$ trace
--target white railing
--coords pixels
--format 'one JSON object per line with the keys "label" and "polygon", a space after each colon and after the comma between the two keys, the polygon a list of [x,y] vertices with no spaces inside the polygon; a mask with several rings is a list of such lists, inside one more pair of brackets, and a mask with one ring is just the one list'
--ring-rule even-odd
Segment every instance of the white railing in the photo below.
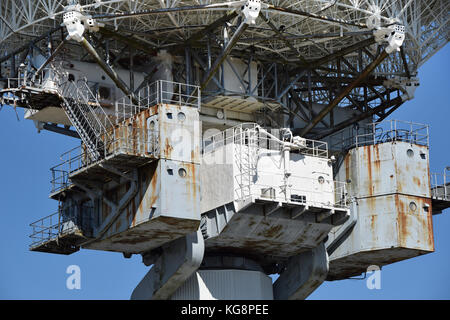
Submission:
{"label": "white railing", "polygon": [[[159,137],[157,131],[127,126],[118,126],[113,132],[110,139],[101,141],[100,151],[104,154],[106,158],[121,154],[125,154],[140,157],[157,158],[159,155],[159,144],[158,146]],[[65,188],[71,184],[70,179],[71,175],[78,171],[102,160],[103,159],[95,160],[91,158],[85,146],[81,145],[62,154],[60,158],[62,162],[50,169],[52,176],[51,184],[53,193]]]}
{"label": "white railing", "polygon": [[386,142],[399,141],[425,146],[429,146],[429,126],[424,124],[398,120],[386,120],[386,121],[371,123],[364,127],[356,129],[353,127],[349,127],[331,136],[330,137],[330,149],[335,150],[343,150],[361,146],[372,145]]}
{"label": "white railing", "polygon": [[30,226],[32,229],[32,233],[29,237],[32,239],[31,248],[35,247],[52,239],[57,238],[60,234],[60,229],[62,223],[59,211],[40,219],[30,224]]}
{"label": "white railing", "polygon": [[[201,97],[200,86],[191,85],[163,80],[158,80],[141,89],[133,98],[129,97],[129,96],[119,99],[115,104],[116,123],[118,124],[127,119],[132,117],[143,110],[158,104],[169,104],[192,107],[200,109]],[[133,100],[138,103],[133,103]]]}
{"label": "white railing", "polygon": [[33,86],[33,82],[29,79],[22,77],[23,78],[17,77],[19,78],[8,78],[6,82],[6,85],[4,89],[16,89],[22,87],[28,87]]}
{"label": "white railing", "polygon": [[446,167],[443,173],[430,173],[431,192],[431,196],[433,199],[446,201],[450,201],[450,167]]}
{"label": "white railing", "polygon": [[[164,80],[158,80],[141,88],[133,97],[126,96],[114,101],[110,97],[108,104],[114,105],[114,115],[115,119],[111,118],[116,124],[120,124],[125,120],[132,117],[141,111],[157,104],[170,104],[193,107],[199,109],[201,104],[201,91],[199,86]],[[60,63],[52,63],[43,70],[38,77],[33,78],[31,74],[25,75],[21,77],[7,79],[6,84],[7,89],[19,89],[24,86],[34,88],[52,90],[64,97],[70,97],[77,93],[87,97],[89,101],[97,103],[103,100],[99,89],[102,84],[90,81],[86,78],[78,81],[82,81],[87,84],[75,91],[75,85],[67,85],[75,83],[69,80],[69,76]],[[51,87],[46,86],[49,82],[53,83]],[[111,92],[112,97],[116,96]],[[44,72],[48,74],[44,77]]]}
{"label": "white railing", "polygon": [[30,224],[32,231],[31,235],[29,237],[33,240],[29,248],[35,248],[51,240],[59,239],[59,237],[77,232],[81,233],[80,228],[80,222],[77,215],[68,214],[71,210],[83,214],[85,220],[84,223],[85,226],[90,226],[92,219],[92,207],[84,205],[81,205],[81,207],[73,206],[62,209],[52,214],[42,218]]}
{"label": "white railing", "polygon": [[[205,154],[213,152],[221,147],[232,143],[242,145],[248,145],[249,141],[248,136],[249,132],[255,136],[256,144],[258,148],[281,151],[283,148],[283,134],[291,135],[289,129],[279,129],[279,137],[277,137],[275,133],[270,133],[255,123],[243,123],[243,124],[227,129],[204,139],[203,142],[203,153]],[[300,152],[300,153],[324,158],[328,158],[328,146],[327,142],[308,139],[302,139],[302,145],[296,149]]]}
{"label": "white railing", "polygon": [[[282,174],[258,171],[257,176],[255,174],[256,182],[245,186],[240,186],[235,189],[235,195],[236,199],[241,201],[250,198],[259,199],[294,204],[299,204],[318,207],[337,208],[349,208],[349,200],[346,185],[346,183],[323,178],[317,179],[292,175],[290,176],[288,181],[282,180],[286,177]],[[274,180],[279,182],[270,184],[262,181],[269,181]],[[235,176],[236,182],[240,179],[239,174]],[[267,177],[270,179],[263,179]]]}

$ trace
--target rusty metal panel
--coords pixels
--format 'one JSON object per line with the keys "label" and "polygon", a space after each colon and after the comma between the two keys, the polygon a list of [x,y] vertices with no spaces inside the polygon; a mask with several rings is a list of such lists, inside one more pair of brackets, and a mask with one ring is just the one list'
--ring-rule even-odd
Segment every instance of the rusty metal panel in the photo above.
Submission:
{"label": "rusty metal panel", "polygon": [[[165,160],[161,160],[140,169],[139,174],[140,183],[137,194],[127,206],[123,209],[118,218],[109,229],[103,239],[89,244],[85,248],[132,253],[139,253],[159,246],[167,242],[197,230],[200,222],[200,195],[198,165],[187,163]],[[107,195],[109,199],[118,199],[125,194],[129,186],[122,184],[118,188],[108,191]],[[107,204],[103,202],[103,220],[111,213]]]}
{"label": "rusty metal panel", "polygon": [[322,242],[332,228],[331,224],[317,222],[314,214],[308,212],[296,219],[292,219],[289,208],[281,208],[276,212],[269,215],[264,214],[264,209],[256,204],[250,206],[243,210],[237,211],[236,205],[232,203],[220,209],[210,211],[204,216],[207,228],[207,235],[206,246],[208,250],[225,250],[231,253],[249,254],[266,260],[275,259],[284,259],[315,247]]}
{"label": "rusty metal panel", "polygon": [[346,174],[350,180],[352,195],[358,198],[397,193],[409,194],[428,198],[430,194],[429,175],[428,146],[412,145],[405,142],[394,142],[392,143],[385,143],[360,147],[352,149],[346,159],[344,164],[346,168]]}
{"label": "rusty metal panel", "polygon": [[433,237],[430,207],[430,199],[394,194],[372,198],[366,198],[357,200],[358,221],[353,231],[345,243],[340,246],[332,256],[337,258],[347,254],[362,251],[368,251],[396,247],[406,247],[416,249],[434,251]]}
{"label": "rusty metal panel", "polygon": [[[120,212],[118,216],[100,240],[89,243],[86,247],[94,249],[132,253],[139,253],[156,247],[197,230],[200,222],[200,150],[198,112],[196,108],[171,105],[159,105],[143,111],[132,118],[125,120],[121,126],[116,128],[114,135],[122,136],[133,135],[139,140],[140,131],[133,129],[137,126],[145,130],[151,130],[158,133],[160,159],[144,166],[138,168],[138,184],[136,193],[128,204]],[[104,196],[109,200],[102,199],[99,226],[114,213],[107,201],[112,201],[116,203],[129,192],[131,183],[120,180],[119,185],[112,188],[105,185]],[[137,154],[145,152],[146,144],[140,144],[133,152]]]}
{"label": "rusty metal panel", "polygon": [[413,195],[421,197],[430,197],[430,181],[429,158],[429,150],[427,146],[413,145],[402,142],[403,143],[396,142],[394,150],[394,156],[396,160],[397,192],[399,193]]}
{"label": "rusty metal panel", "polygon": [[[340,244],[330,256],[330,279],[338,279],[360,274],[371,264],[380,266],[434,251],[431,201],[430,197],[428,151],[427,147],[397,141],[352,149],[345,158],[343,164],[339,170],[338,177],[348,179],[350,196],[354,197],[356,205],[351,207],[352,215],[356,215],[357,221],[347,238]],[[339,232],[338,227],[332,232]]]}
{"label": "rusty metal panel", "polygon": [[357,170],[356,175],[352,173],[351,183],[355,192],[354,196],[359,198],[392,193],[396,192],[395,161],[392,152],[392,144],[388,143],[386,144],[381,144],[361,147],[351,150],[355,153],[354,161],[356,161]]}
{"label": "rusty metal panel", "polygon": [[195,108],[183,106],[163,104],[159,106],[159,115],[158,122],[159,126],[161,158],[195,163],[200,164],[200,127],[198,110]]}
{"label": "rusty metal panel", "polygon": [[199,176],[200,165],[187,162],[182,162],[166,160],[161,160],[160,164],[161,168],[161,192],[160,196],[161,200],[161,213],[163,214],[186,219],[200,219],[200,174]]}
{"label": "rusty metal panel", "polygon": [[403,195],[395,194],[358,200],[357,209],[358,220],[351,233],[330,256],[330,278],[343,278],[359,274],[365,271],[369,265],[376,265],[381,266],[434,251],[433,231],[431,215],[430,199]]}

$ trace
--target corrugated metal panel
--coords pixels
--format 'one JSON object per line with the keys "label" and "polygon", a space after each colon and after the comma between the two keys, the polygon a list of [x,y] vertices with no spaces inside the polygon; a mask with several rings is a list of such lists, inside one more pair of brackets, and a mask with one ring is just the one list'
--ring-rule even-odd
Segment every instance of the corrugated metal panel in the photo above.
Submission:
{"label": "corrugated metal panel", "polygon": [[236,270],[200,270],[192,275],[171,297],[172,300],[273,300],[272,279],[260,271]]}

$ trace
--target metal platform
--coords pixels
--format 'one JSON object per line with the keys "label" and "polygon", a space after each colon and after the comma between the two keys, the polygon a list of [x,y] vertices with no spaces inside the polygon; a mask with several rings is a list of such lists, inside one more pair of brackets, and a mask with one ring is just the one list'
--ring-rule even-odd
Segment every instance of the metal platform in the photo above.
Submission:
{"label": "metal platform", "polygon": [[41,244],[31,247],[30,246],[30,251],[50,253],[68,255],[77,252],[80,248],[79,244],[80,244],[88,239],[84,237],[75,233],[67,233],[69,234],[64,234],[57,237],[49,240]]}
{"label": "metal platform", "polygon": [[207,100],[202,102],[204,106],[210,107],[227,110],[242,112],[247,113],[251,113],[259,110],[266,107],[271,110],[275,110],[283,106],[282,104],[276,101],[271,101],[263,102],[259,101],[254,98],[243,98],[235,96],[225,96],[219,95]]}
{"label": "metal platform", "polygon": [[55,92],[51,90],[47,90],[28,86],[22,86],[24,87],[6,89],[0,90],[0,95],[3,96],[4,103],[11,105],[28,109],[40,110],[50,106],[56,107],[60,107],[62,102],[61,97]]}
{"label": "metal platform", "polygon": [[0,96],[4,103],[28,109],[39,110],[49,106],[61,106],[62,100],[56,89],[44,88],[41,83],[38,84],[33,82],[29,79],[23,78],[8,78],[3,89],[0,90]]}
{"label": "metal platform", "polygon": [[80,249],[80,245],[88,239],[73,222],[63,218],[60,210],[50,215],[40,219],[30,224],[33,231],[30,237],[33,241],[29,248],[30,251],[42,252],[68,255],[78,251]]}
{"label": "metal platform", "polygon": [[450,172],[450,166],[445,167],[442,173],[430,173],[431,190],[432,210],[432,214],[440,214],[444,210],[450,207],[450,175],[446,172]]}
{"label": "metal platform", "polygon": [[323,207],[309,206],[293,202],[284,203],[252,198],[245,201],[241,201],[228,204],[204,214],[202,219],[203,229],[206,233],[206,251],[211,252],[226,252],[234,254],[244,254],[260,261],[271,262],[280,261],[316,247],[323,241],[333,227],[342,223],[349,217],[348,208]]}
{"label": "metal platform", "polygon": [[[54,181],[52,181],[53,188],[50,194],[50,198],[59,200],[61,193],[73,191],[81,191],[77,186],[76,182],[80,182],[89,187],[93,187],[112,181],[120,179],[120,173],[124,174],[132,169],[137,168],[158,159],[151,155],[147,156],[125,153],[115,153],[106,157],[106,158],[80,168],[70,173],[62,173],[62,176],[56,177]],[[116,170],[119,172],[115,173],[111,170]],[[56,180],[60,181],[62,182],[56,182]]]}
{"label": "metal platform", "polygon": [[450,182],[447,183],[439,186],[432,187],[431,191],[432,195],[432,213],[434,214],[438,214],[442,213],[442,211],[448,208],[450,208]]}
{"label": "metal platform", "polygon": [[79,191],[76,182],[82,183],[83,185],[96,187],[100,184],[104,184],[112,180],[117,182],[122,175],[133,169],[137,168],[158,159],[159,151],[157,145],[157,136],[153,131],[137,128],[121,127],[117,127],[112,134],[113,138],[105,144],[102,153],[106,155],[105,157],[97,160],[82,146],[74,148],[61,156],[62,163],[51,168],[52,176],[52,189],[50,195],[51,198],[56,199],[60,198],[61,193],[69,191]]}

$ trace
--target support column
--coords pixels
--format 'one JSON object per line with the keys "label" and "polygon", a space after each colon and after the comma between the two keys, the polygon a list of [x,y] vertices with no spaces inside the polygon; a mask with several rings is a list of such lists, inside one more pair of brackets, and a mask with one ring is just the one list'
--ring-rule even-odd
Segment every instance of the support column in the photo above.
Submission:
{"label": "support column", "polygon": [[290,258],[285,269],[280,276],[275,282],[273,286],[274,298],[277,300],[302,300],[306,298],[324,282],[328,273],[329,261],[324,242],[315,248],[307,252],[302,253],[297,256]]}
{"label": "support column", "polygon": [[157,255],[152,267],[134,290],[131,296],[131,300],[169,299],[176,290],[199,268],[203,258],[205,246],[202,234],[200,230],[198,231],[169,243],[163,246],[159,254]]}

